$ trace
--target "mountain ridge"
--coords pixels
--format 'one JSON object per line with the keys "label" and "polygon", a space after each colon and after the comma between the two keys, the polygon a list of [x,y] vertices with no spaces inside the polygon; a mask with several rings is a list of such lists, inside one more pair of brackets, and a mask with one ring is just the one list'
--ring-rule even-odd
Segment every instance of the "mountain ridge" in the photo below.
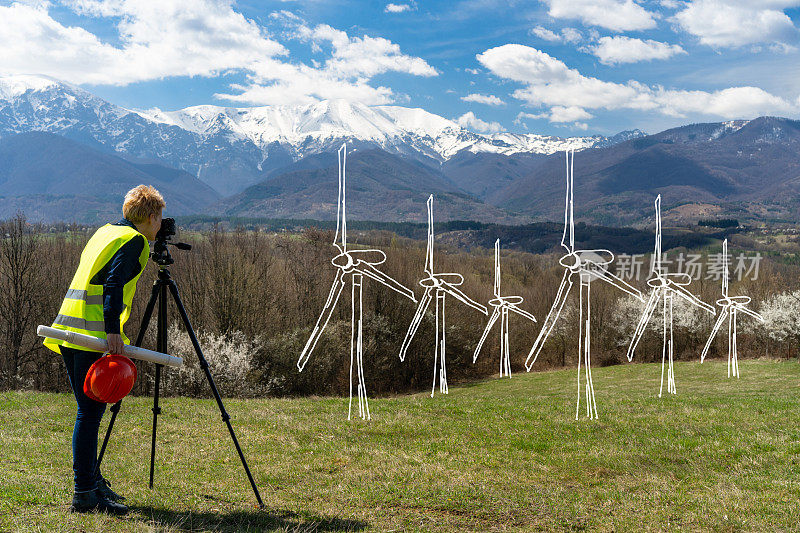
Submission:
{"label": "mountain ridge", "polygon": [[204,105],[168,112],[158,110],[134,111],[110,103],[84,90],[51,78],[32,76],[0,77],[0,137],[35,130],[48,131],[131,158],[156,160],[193,174],[225,196],[232,195],[268,177],[271,171],[317,153],[332,151],[344,142],[353,140],[422,161],[434,167],[462,152],[514,154],[519,153],[552,153],[568,148],[584,149],[644,135],[641,131],[622,132],[614,137],[591,136],[565,138],[532,134],[497,133],[488,135],[470,131],[449,120],[421,109],[396,106],[367,106],[342,100],[324,101],[304,106],[281,106],[241,108]]}
{"label": "mountain ridge", "polygon": [[[646,136],[637,130],[610,137],[555,138],[530,134],[478,134],[427,111],[396,106],[365,106],[340,100],[319,102],[305,106],[248,108],[197,106],[173,112],[133,112],[110,103],[84,90],[48,77],[0,77],[0,142],[34,131],[43,131],[80,144],[71,148],[83,154],[87,149],[115,157],[113,165],[93,152],[93,161],[102,161],[107,180],[96,185],[112,189],[115,171],[169,182],[171,177],[216,191],[193,205],[196,213],[205,209],[228,216],[307,218],[333,216],[328,198],[335,198],[336,151],[345,141],[355,158],[366,157],[376,166],[352,182],[364,204],[358,207],[368,219],[377,211],[380,220],[416,221],[423,212],[418,201],[429,193],[439,194],[443,217],[512,222],[559,220],[563,208],[564,159],[553,153],[576,144],[575,216],[590,222],[608,225],[642,224],[652,218],[652,198],[663,195],[665,219],[693,220],[712,212],[743,220],[795,220],[800,212],[800,121],[777,117],[690,124]],[[27,194],[30,208],[49,202],[46,194]],[[41,154],[27,149],[32,164],[47,168]],[[76,174],[84,172],[78,159],[68,155],[65,160]],[[30,179],[42,179],[42,191],[56,186],[38,175]]]}

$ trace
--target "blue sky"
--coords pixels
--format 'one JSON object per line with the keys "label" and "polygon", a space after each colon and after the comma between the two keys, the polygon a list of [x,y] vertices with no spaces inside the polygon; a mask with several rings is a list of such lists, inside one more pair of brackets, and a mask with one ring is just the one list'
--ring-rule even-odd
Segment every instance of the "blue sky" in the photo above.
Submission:
{"label": "blue sky", "polygon": [[328,98],[344,98],[372,105],[391,104],[423,108],[478,131],[511,131],[561,135],[607,134],[633,128],[654,132],[685,123],[755,117],[764,114],[800,117],[800,0],[556,0],[526,1],[466,0],[445,2],[316,0],[254,1],[94,0],[0,1],[0,74],[40,73],[75,83],[121,106],[144,109],[154,107],[169,110],[200,104],[243,106],[301,104]]}

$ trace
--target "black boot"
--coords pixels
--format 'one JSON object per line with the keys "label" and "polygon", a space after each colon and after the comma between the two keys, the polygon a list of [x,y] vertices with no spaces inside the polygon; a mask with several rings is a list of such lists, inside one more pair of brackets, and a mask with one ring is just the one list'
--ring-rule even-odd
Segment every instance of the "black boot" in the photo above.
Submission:
{"label": "black boot", "polygon": [[111,501],[102,495],[98,489],[87,491],[74,493],[71,509],[72,512],[84,513],[95,512],[99,512],[117,515],[125,515],[128,511],[128,507],[122,504]]}
{"label": "black boot", "polygon": [[97,490],[107,499],[113,502],[120,502],[125,500],[126,498],[118,494],[111,489],[111,483],[107,480],[101,476],[96,485]]}

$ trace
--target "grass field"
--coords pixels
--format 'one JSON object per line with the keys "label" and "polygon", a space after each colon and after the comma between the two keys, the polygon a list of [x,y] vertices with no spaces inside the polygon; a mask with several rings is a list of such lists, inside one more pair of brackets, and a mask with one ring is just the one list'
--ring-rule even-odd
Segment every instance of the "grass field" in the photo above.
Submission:
{"label": "grass field", "polygon": [[576,372],[572,370],[526,374],[459,387],[432,399],[426,394],[371,400],[372,422],[348,421],[346,398],[228,400],[226,404],[267,506],[259,511],[214,402],[167,397],[160,422],[155,489],[148,489],[150,398],[126,399],[103,472],[126,497],[133,512],[123,518],[69,514],[71,494],[70,441],[75,404],[70,395],[23,393],[0,393],[0,531],[168,531],[557,530],[624,531],[659,530],[777,531],[800,530],[800,366],[797,362],[742,361],[740,380],[728,380],[723,362],[676,363],[677,396],[658,398],[659,365],[636,364],[594,369],[599,421],[575,420]]}

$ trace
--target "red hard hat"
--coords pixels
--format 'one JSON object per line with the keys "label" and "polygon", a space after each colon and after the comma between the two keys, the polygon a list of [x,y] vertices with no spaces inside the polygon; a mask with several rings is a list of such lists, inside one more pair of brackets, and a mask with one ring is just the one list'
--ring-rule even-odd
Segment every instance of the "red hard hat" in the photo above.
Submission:
{"label": "red hard hat", "polygon": [[84,382],[83,390],[88,397],[96,401],[111,404],[116,403],[128,394],[132,389],[137,376],[137,370],[133,362],[125,356],[116,354],[108,354],[95,361],[89,369]]}

